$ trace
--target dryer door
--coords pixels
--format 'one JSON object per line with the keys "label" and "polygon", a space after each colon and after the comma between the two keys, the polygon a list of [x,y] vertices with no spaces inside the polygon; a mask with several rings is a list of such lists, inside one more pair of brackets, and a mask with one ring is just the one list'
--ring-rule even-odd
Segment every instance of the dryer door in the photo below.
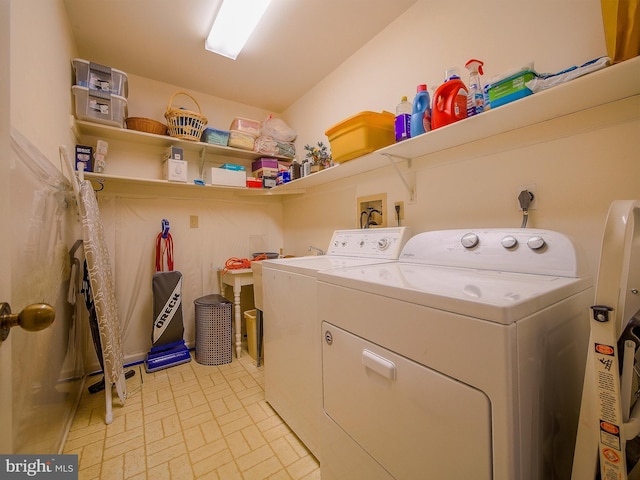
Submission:
{"label": "dryer door", "polygon": [[[354,447],[354,442],[396,479],[423,478],[428,471],[428,478],[472,478],[476,480],[490,480],[492,476],[491,424],[489,399],[480,391],[394,353],[331,324],[323,321],[323,369],[324,409],[329,418],[339,426],[346,435],[322,439],[322,445],[332,445],[333,451],[342,449],[335,442],[344,442],[344,451]],[[350,471],[351,478],[363,477]],[[331,462],[331,458],[322,458],[327,462]],[[335,478],[342,478],[338,472]]]}

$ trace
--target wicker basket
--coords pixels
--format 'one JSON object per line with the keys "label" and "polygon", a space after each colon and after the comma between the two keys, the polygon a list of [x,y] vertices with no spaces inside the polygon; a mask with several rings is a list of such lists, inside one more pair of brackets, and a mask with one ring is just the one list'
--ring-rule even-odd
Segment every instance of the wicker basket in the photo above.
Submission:
{"label": "wicker basket", "polygon": [[[201,110],[197,101],[190,95],[185,92],[175,92],[172,96],[169,102],[165,115],[167,122],[169,135],[177,138],[194,141],[199,141],[208,121],[206,117],[201,114]],[[176,95],[184,95],[189,97],[196,105],[198,109],[198,113],[183,109],[173,108],[172,104]]]}
{"label": "wicker basket", "polygon": [[126,125],[128,129],[159,135],[167,135],[167,126],[162,123],[152,119],[140,117],[130,117],[126,119]]}

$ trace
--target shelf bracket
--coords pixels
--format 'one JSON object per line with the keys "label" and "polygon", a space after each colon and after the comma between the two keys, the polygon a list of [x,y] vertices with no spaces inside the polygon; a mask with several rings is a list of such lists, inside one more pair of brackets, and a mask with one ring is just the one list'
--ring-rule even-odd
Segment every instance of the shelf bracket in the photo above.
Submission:
{"label": "shelf bracket", "polygon": [[200,161],[201,159],[199,172],[200,178],[200,180],[204,180],[204,168],[205,160],[206,148],[204,147],[203,146],[200,152]]}
{"label": "shelf bracket", "polygon": [[398,168],[397,163],[394,159],[398,159],[400,161],[406,161],[409,169],[412,165],[412,159],[410,158],[400,156],[387,153],[382,153],[382,155],[388,158],[391,164],[400,178],[406,189],[409,195],[409,199],[412,203],[415,199],[415,190],[409,184]]}

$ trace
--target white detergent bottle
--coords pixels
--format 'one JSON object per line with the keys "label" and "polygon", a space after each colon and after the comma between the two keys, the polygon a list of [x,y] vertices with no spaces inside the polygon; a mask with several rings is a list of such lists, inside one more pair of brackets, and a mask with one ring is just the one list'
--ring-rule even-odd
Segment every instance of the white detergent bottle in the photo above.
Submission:
{"label": "white detergent bottle", "polygon": [[483,112],[485,103],[484,98],[484,92],[480,81],[480,77],[483,73],[483,62],[475,59],[471,59],[464,65],[470,72],[469,77],[467,103],[467,118]]}

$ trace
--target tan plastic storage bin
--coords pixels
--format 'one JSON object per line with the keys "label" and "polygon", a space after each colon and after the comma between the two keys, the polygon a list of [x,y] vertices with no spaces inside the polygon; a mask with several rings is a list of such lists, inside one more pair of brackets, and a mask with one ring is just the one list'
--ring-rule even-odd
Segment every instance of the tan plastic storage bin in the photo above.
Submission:
{"label": "tan plastic storage bin", "polygon": [[[256,310],[252,309],[244,312],[245,321],[246,325],[247,339],[247,347],[249,355],[255,360],[257,360],[257,347]],[[264,348],[262,348],[261,356],[263,356]]]}

